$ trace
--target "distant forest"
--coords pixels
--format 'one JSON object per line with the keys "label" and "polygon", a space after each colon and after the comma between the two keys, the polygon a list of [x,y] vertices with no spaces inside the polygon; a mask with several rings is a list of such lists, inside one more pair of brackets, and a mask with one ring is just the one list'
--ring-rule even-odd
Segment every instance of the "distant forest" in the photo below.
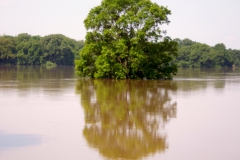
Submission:
{"label": "distant forest", "polygon": [[195,68],[212,68],[233,67],[240,67],[240,50],[232,49],[226,49],[226,46],[222,43],[216,44],[216,45],[212,47],[206,44],[198,43],[200,42],[195,42],[189,39],[182,39],[184,40],[179,39],[175,39],[175,41],[177,41],[179,45],[178,50],[178,56],[175,62],[177,62],[178,67],[183,67],[190,68],[188,67]]}
{"label": "distant forest", "polygon": [[79,58],[79,53],[80,49],[84,46],[84,41],[77,41],[60,34],[49,35],[44,37],[36,36],[32,36],[26,33],[22,33],[15,37],[6,35],[0,36],[0,64],[7,64],[30,65],[41,65],[45,64],[49,62],[59,65],[74,65],[74,60]]}
{"label": "distant forest", "polygon": [[[79,53],[82,48],[83,48],[84,44],[83,40],[78,41],[69,38],[63,35],[59,34],[48,35],[44,37],[38,36],[32,36],[26,33],[22,33],[15,37],[6,35],[0,36],[0,64],[7,64],[30,65],[42,65],[51,62],[58,65],[74,65],[74,60],[75,60],[80,58]],[[212,47],[208,45],[193,41],[189,39],[184,39],[182,40],[178,38],[174,40],[177,41],[179,45],[178,52],[178,57],[174,61],[179,67],[192,68],[211,68],[234,67],[240,67],[240,50],[232,49],[226,49],[225,45],[221,43],[216,45]]]}

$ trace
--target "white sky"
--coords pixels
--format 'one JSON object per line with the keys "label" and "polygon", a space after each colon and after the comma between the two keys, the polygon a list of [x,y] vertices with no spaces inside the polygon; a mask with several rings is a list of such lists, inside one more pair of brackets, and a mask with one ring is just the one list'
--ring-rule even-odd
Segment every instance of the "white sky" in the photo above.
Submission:
{"label": "white sky", "polygon": [[[5,34],[15,36],[21,33],[28,33],[32,35],[38,35],[43,36],[51,34],[62,34],[73,39],[80,40],[84,39],[86,32],[83,22],[87,15],[90,9],[100,4],[102,0],[91,0],[87,1],[79,0],[0,0],[0,35]],[[182,39],[186,38],[213,46],[218,43],[224,43],[227,48],[240,49],[240,0],[152,0],[160,5],[167,6],[172,11],[172,15],[169,18],[171,22],[167,27],[168,35],[172,38],[178,38]]]}

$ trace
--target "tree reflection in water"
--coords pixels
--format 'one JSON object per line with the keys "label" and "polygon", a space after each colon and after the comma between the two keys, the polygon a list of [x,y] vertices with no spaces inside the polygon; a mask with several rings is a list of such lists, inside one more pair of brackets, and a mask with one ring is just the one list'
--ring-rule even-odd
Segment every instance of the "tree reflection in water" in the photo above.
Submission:
{"label": "tree reflection in water", "polygon": [[102,80],[80,79],[77,83],[76,90],[81,96],[81,104],[84,109],[85,115],[85,127],[83,131],[83,134],[90,146],[99,150],[102,155],[108,158],[137,159],[158,152],[164,152],[168,147],[166,140],[166,136],[164,133],[164,126],[171,118],[176,117],[176,110],[177,104],[171,102],[170,92],[177,89],[176,84],[171,81],[155,81],[133,80]]}

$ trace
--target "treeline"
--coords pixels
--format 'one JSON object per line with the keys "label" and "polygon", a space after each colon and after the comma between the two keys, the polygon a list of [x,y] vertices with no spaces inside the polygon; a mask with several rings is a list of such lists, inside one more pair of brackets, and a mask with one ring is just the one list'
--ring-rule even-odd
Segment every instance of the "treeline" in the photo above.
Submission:
{"label": "treeline", "polygon": [[79,53],[80,49],[84,46],[84,41],[77,41],[60,34],[48,35],[44,37],[36,36],[32,36],[26,33],[24,33],[14,37],[5,35],[0,36],[0,64],[8,64],[31,65],[41,65],[45,64],[49,62],[59,65],[74,65],[74,59],[79,59]]}
{"label": "treeline", "polygon": [[[22,33],[15,37],[6,35],[0,36],[0,64],[8,64],[31,65],[42,65],[48,62],[54,63],[58,65],[74,65],[74,59],[80,59],[79,52],[84,45],[84,40],[78,41],[69,38],[63,35],[59,34],[48,35],[44,37],[36,36],[32,36],[26,33]],[[182,40],[178,38],[174,40],[178,42],[178,56],[175,60],[175,63],[177,63],[178,67],[190,68],[209,68],[236,67],[240,67],[240,50],[232,49],[226,49],[225,45],[221,43],[214,46],[211,46],[190,40],[191,39],[184,39]]]}
{"label": "treeline", "polygon": [[195,68],[212,68],[233,67],[240,67],[240,50],[230,49],[226,49],[225,45],[221,43],[216,45],[212,47],[206,44],[198,43],[200,42],[195,42],[189,39],[182,39],[184,40],[179,39],[175,39],[175,41],[177,41],[179,45],[178,50],[178,56],[175,61],[177,63],[178,67],[183,67],[190,68],[188,67]]}

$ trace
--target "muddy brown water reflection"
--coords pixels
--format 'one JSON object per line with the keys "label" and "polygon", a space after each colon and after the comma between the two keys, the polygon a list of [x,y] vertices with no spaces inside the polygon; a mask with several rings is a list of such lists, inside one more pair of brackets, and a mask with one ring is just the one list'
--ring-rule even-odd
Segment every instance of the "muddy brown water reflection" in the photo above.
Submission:
{"label": "muddy brown water reflection", "polygon": [[82,79],[77,77],[73,67],[65,67],[47,68],[36,66],[1,66],[0,68],[0,159],[8,160],[31,159],[41,160],[64,159],[122,159],[126,160],[133,159],[164,159],[168,160],[182,159],[186,160],[199,159],[240,159],[240,107],[239,103],[240,89],[240,69],[180,69],[173,81],[149,80],[132,80]]}

